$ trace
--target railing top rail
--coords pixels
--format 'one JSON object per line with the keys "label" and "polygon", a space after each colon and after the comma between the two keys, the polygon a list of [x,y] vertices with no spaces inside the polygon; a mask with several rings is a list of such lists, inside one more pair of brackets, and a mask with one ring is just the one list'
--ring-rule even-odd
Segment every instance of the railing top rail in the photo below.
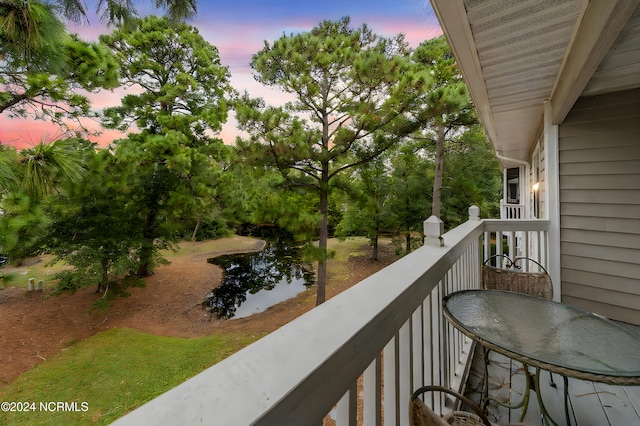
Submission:
{"label": "railing top rail", "polygon": [[550,220],[534,219],[484,219],[484,231],[489,232],[497,232],[501,231],[504,232],[527,231],[548,231],[550,226]]}
{"label": "railing top rail", "polygon": [[[192,424],[202,422],[230,425],[267,424],[313,424],[322,418],[376,356],[452,265],[458,259],[473,240],[477,241],[483,229],[483,221],[473,220],[461,225],[443,236],[445,241],[445,247],[424,246],[242,350],[128,414],[114,423],[118,425]],[[320,399],[313,395],[324,395]]]}

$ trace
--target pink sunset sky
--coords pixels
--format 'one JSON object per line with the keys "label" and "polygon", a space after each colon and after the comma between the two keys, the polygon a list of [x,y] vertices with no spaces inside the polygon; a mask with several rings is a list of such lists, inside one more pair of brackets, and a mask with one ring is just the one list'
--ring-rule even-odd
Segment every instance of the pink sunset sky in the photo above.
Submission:
{"label": "pink sunset sky", "polygon": [[[243,1],[219,0],[215,2],[198,1],[198,16],[189,23],[196,27],[204,38],[218,48],[222,64],[229,68],[232,86],[240,92],[248,91],[252,97],[262,97],[270,104],[282,104],[283,94],[274,89],[265,87],[254,80],[250,66],[251,56],[263,48],[265,40],[271,42],[286,34],[308,31],[324,20],[335,20],[349,15],[353,28],[365,23],[376,33],[387,37],[403,32],[412,48],[421,42],[441,34],[441,30],[428,0],[397,0],[393,1],[373,0],[326,0],[322,2],[302,0],[295,1],[283,0],[247,0]],[[29,119],[9,119],[6,113],[0,116],[0,143],[13,145],[20,149],[34,145],[43,140],[47,142],[63,136],[58,128],[46,122]],[[70,32],[77,32],[85,40],[97,40],[99,34],[110,31],[93,14],[96,2],[88,1],[90,24],[81,26],[69,25]],[[104,90],[90,96],[93,108],[98,110],[105,107],[118,105],[123,92],[119,90],[109,91]],[[85,124],[89,129],[102,131],[102,135],[91,139],[105,146],[124,135],[118,132],[101,129],[100,124],[86,119]],[[236,123],[231,113],[219,136],[227,143],[232,143],[239,132],[236,128]],[[135,2],[141,16],[155,13],[149,1],[141,3]]]}

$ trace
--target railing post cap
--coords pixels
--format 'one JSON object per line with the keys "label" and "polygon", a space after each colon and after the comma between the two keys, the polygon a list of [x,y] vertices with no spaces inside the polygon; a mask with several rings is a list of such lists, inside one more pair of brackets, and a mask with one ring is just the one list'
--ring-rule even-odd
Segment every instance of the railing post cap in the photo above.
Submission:
{"label": "railing post cap", "polygon": [[480,220],[480,210],[478,206],[473,205],[469,207],[469,220],[473,220],[477,221]]}
{"label": "railing post cap", "polygon": [[436,246],[444,246],[444,240],[442,236],[444,232],[444,222],[438,217],[433,215],[427,219],[423,223],[423,228],[425,237],[424,241],[425,245]]}

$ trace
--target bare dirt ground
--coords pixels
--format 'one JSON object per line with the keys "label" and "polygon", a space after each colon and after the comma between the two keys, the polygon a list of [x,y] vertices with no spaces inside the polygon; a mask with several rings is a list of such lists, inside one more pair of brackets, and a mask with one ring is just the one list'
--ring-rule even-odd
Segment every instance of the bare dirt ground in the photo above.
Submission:
{"label": "bare dirt ground", "polygon": [[[272,307],[264,312],[235,320],[215,320],[205,313],[200,304],[205,295],[220,283],[222,274],[220,267],[207,263],[206,259],[231,252],[224,249],[206,252],[195,250],[200,243],[180,243],[181,248],[194,248],[194,254],[173,259],[171,264],[158,267],[154,275],[146,279],[146,288],[131,288],[129,297],[115,299],[105,312],[89,310],[98,296],[93,287],[81,289],[75,293],[49,297],[50,290],[28,292],[22,287],[9,287],[0,291],[0,316],[2,323],[0,330],[0,388],[31,368],[71,344],[111,328],[126,327],[158,335],[187,338],[206,336],[217,332],[248,331],[263,334],[275,330],[315,306],[315,288]],[[336,295],[397,259],[390,245],[380,245],[378,261],[371,261],[368,256],[349,256],[345,270],[338,279],[332,276],[330,260],[327,298]],[[259,250],[263,242],[256,240],[252,250]]]}

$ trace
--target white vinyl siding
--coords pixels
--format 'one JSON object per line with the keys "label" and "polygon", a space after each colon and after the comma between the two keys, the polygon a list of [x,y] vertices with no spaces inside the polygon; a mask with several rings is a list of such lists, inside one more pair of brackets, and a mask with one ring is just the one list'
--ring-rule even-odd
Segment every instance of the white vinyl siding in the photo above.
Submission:
{"label": "white vinyl siding", "polygon": [[559,149],[562,301],[624,322],[640,324],[640,89],[580,99],[559,129]]}

